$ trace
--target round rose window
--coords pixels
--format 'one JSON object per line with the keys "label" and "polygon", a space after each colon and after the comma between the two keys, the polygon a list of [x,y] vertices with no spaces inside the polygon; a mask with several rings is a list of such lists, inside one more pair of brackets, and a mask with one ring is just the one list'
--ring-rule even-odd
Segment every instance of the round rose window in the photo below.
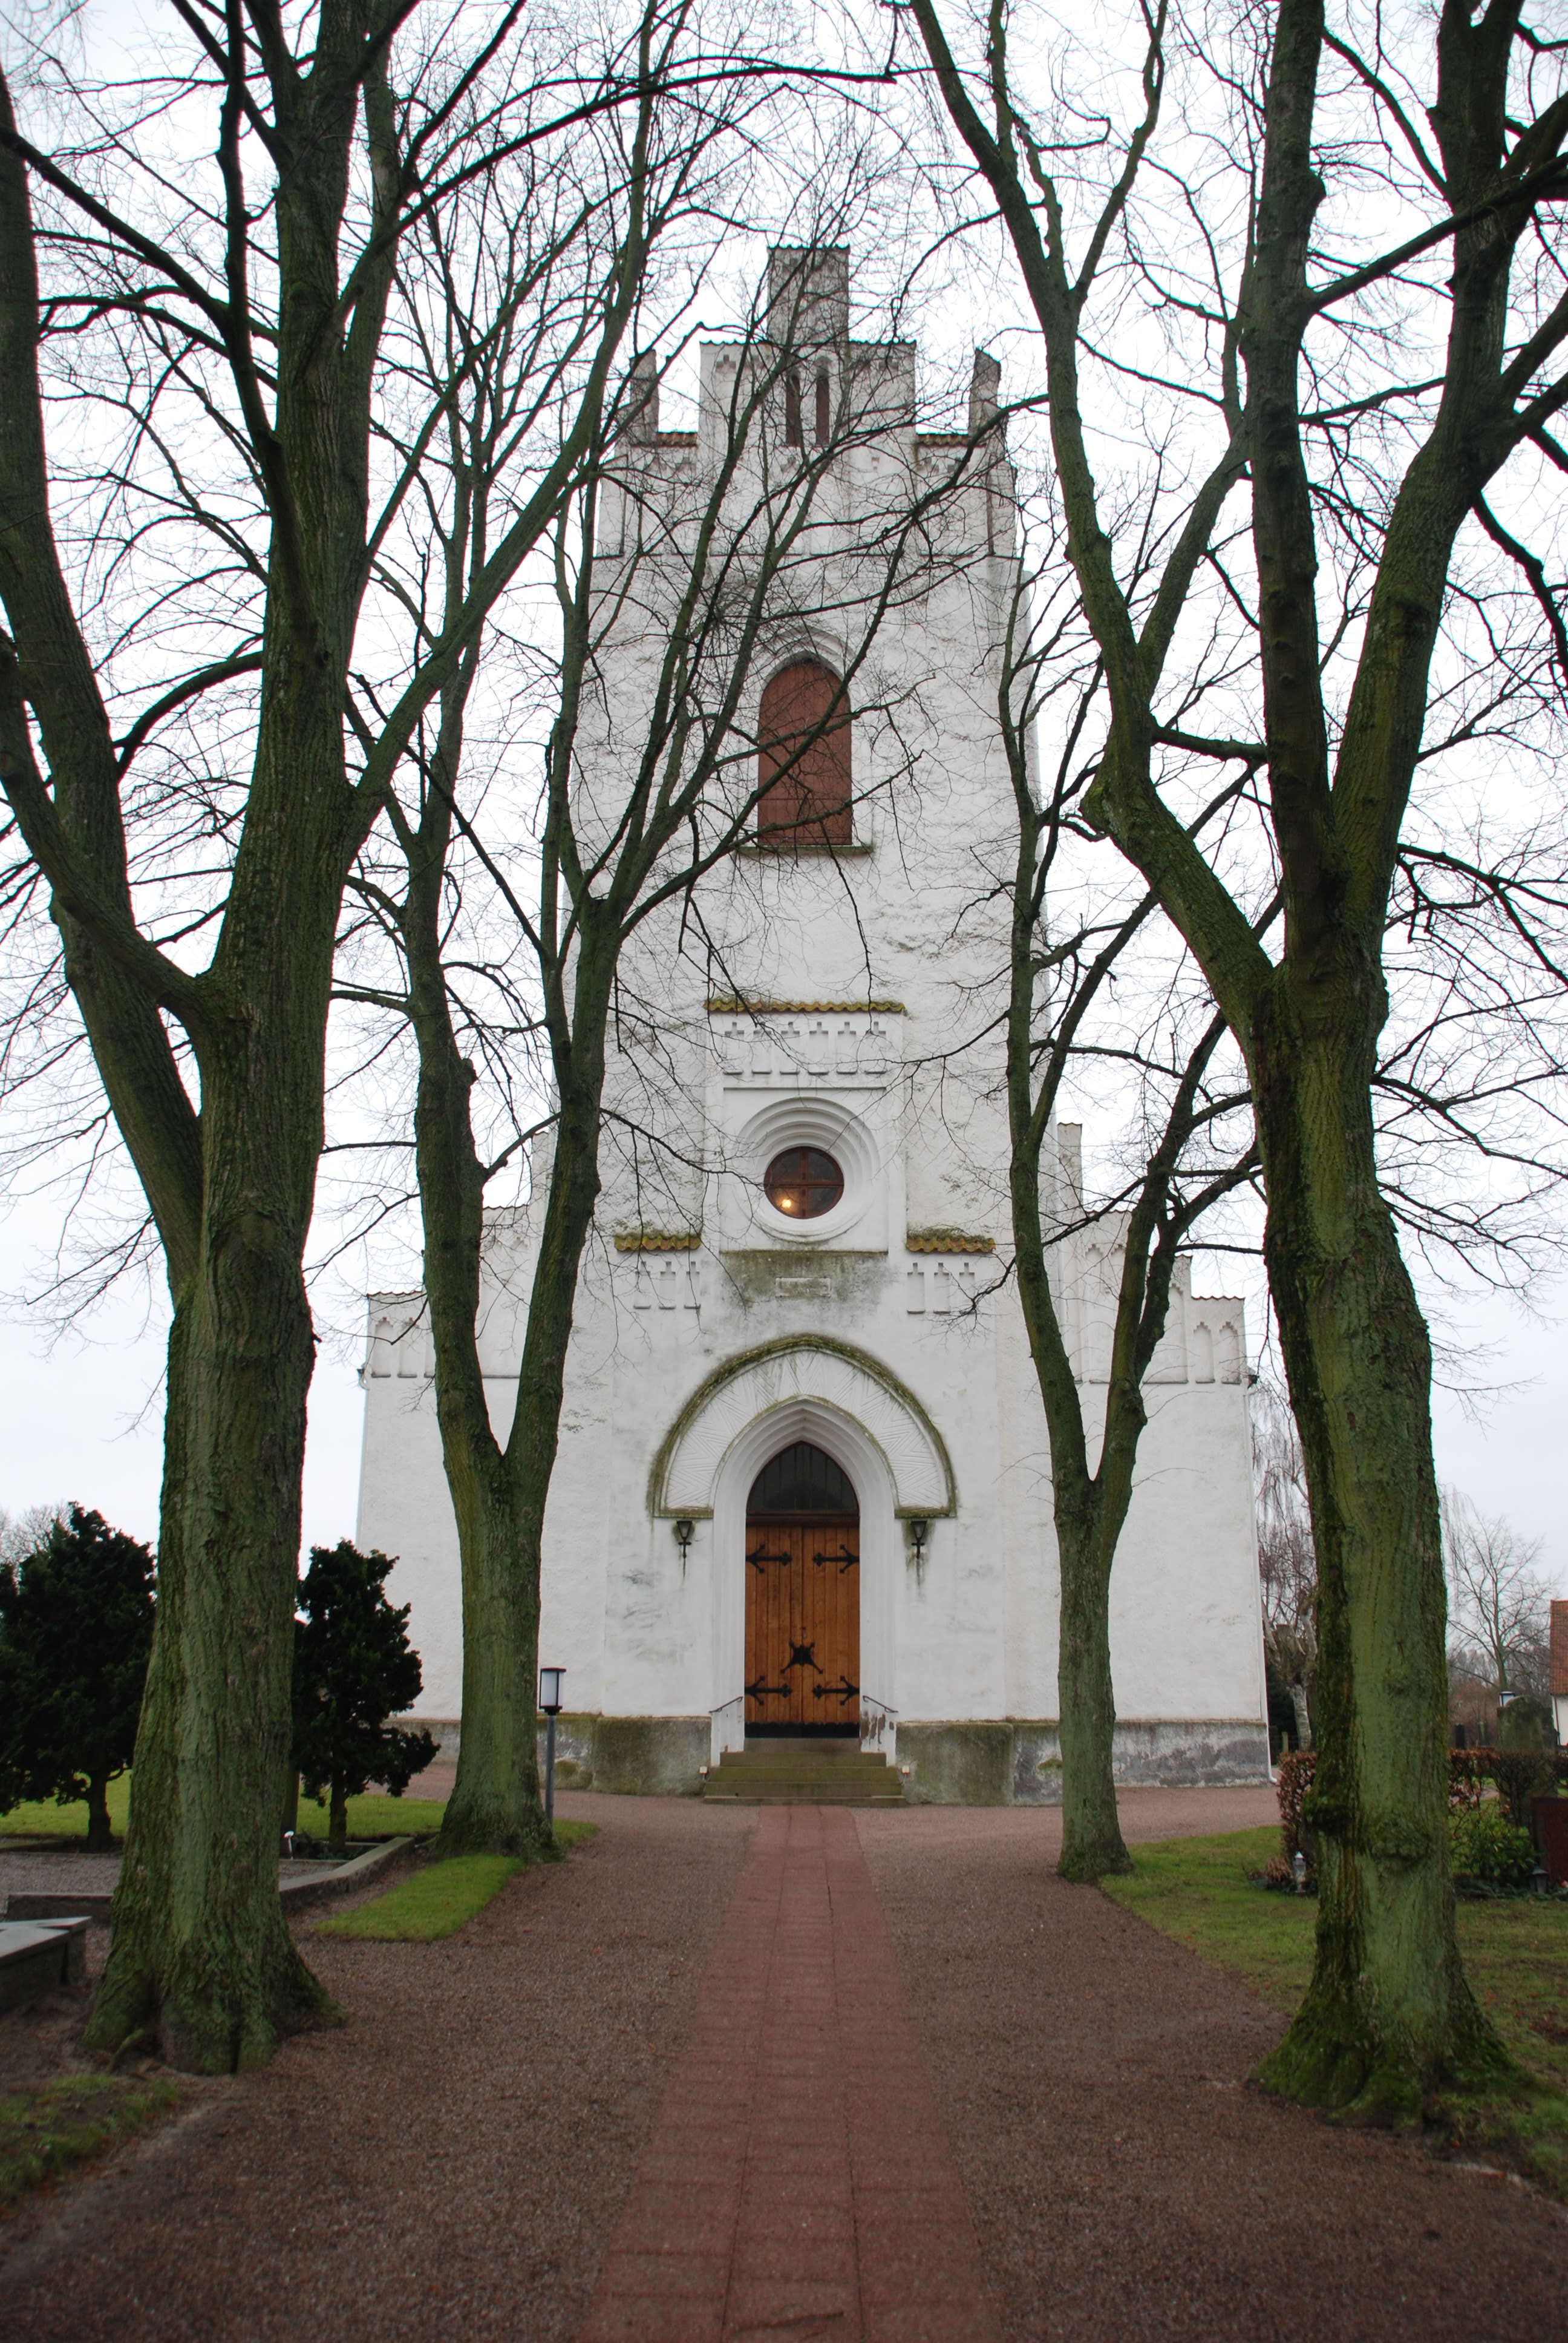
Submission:
{"label": "round rose window", "polygon": [[839,1202],[844,1191],[843,1172],[833,1158],[822,1150],[805,1146],[788,1149],[776,1155],[768,1167],[763,1182],[766,1194],[776,1210],[792,1218],[806,1219],[825,1215]]}

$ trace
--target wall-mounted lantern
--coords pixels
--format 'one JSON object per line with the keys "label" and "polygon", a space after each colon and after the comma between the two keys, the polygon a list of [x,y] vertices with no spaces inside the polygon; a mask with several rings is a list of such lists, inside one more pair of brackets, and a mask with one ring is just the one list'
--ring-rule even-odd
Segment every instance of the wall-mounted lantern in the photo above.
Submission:
{"label": "wall-mounted lantern", "polygon": [[929,1521],[923,1517],[913,1517],[909,1520],[908,1530],[917,1565],[922,1564],[929,1531]]}
{"label": "wall-mounted lantern", "polygon": [[695,1524],[692,1519],[681,1516],[673,1523],[674,1534],[679,1545],[683,1568],[686,1563],[690,1544],[694,1535]]}

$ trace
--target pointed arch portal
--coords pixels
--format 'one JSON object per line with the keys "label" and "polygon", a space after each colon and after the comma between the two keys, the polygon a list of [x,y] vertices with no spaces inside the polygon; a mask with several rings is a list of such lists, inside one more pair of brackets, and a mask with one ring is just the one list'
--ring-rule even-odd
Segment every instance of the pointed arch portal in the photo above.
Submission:
{"label": "pointed arch portal", "polygon": [[809,1441],[791,1441],[755,1477],[748,1497],[745,1530],[745,1729],[749,1738],[858,1737],[859,1730],[859,1505],[852,1481],[832,1456]]}
{"label": "pointed arch portal", "polygon": [[859,1736],[868,1746],[889,1745],[897,1711],[895,1620],[900,1580],[905,1559],[904,1520],[952,1515],[958,1504],[951,1463],[940,1434],[914,1394],[871,1355],[821,1335],[785,1338],[724,1363],[688,1400],[657,1454],[650,1475],[649,1511],[656,1516],[711,1522],[713,1755],[743,1745],[746,1732],[746,1536],[749,1497],[764,1469],[795,1443],[821,1451],[852,1487],[859,1509],[858,1554],[859,1667],[857,1682]]}

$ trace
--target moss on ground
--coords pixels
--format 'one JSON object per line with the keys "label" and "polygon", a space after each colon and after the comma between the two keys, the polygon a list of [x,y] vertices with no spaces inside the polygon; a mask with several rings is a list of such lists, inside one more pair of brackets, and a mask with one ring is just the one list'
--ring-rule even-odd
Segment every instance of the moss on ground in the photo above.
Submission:
{"label": "moss on ground", "polygon": [[[485,1908],[525,1864],[514,1856],[470,1855],[428,1864],[372,1900],[352,1911],[317,1924],[317,1933],[350,1939],[398,1942],[431,1942],[452,1936]],[[554,1827],[558,1845],[567,1849],[596,1835],[596,1825],[558,1820]]]}
{"label": "moss on ground", "polygon": [[94,2071],[57,2077],[41,2085],[0,2096],[0,2208],[11,2208],[25,2193],[130,2137],[177,2104],[176,2087],[166,2079],[139,2080]]}
{"label": "moss on ground", "polygon": [[[1515,2165],[1568,2199],[1568,1900],[1533,1897],[1460,1902],[1457,1916],[1460,1947],[1472,1987],[1519,2070],[1518,2084],[1497,2091],[1439,2093],[1424,2109],[1427,2129],[1439,2147]],[[1311,1978],[1316,1900],[1263,1889],[1252,1877],[1280,1848],[1279,1832],[1269,1828],[1206,1838],[1181,1839],[1133,1847],[1133,1875],[1101,1882],[1105,1894],[1211,1964],[1242,1978],[1282,2013],[1294,2013]]]}

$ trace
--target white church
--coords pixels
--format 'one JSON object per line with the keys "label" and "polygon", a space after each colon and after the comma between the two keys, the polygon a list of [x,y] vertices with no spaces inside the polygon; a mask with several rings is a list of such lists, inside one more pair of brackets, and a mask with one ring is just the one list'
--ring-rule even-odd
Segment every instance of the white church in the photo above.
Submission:
{"label": "white church", "polygon": [[[886,1762],[889,1794],[924,1803],[1051,1803],[1060,1796],[1057,1573],[1047,1432],[1007,1260],[1006,1122],[1000,1031],[977,1011],[1006,955],[1005,927],[982,882],[1013,821],[995,709],[1002,627],[1014,581],[1009,473],[1000,451],[955,494],[945,524],[957,553],[893,608],[852,683],[850,717],[772,781],[768,749],[826,711],[853,659],[844,596],[798,606],[759,665],[744,731],[762,759],[756,842],[704,882],[703,920],[719,952],[694,958],[665,930],[640,941],[644,993],[659,999],[658,1079],[611,1064],[644,1117],[653,1090],[681,1121],[678,1166],[651,1182],[625,1151],[608,1147],[596,1237],[584,1263],[545,1539],[540,1662],[565,1669],[561,1780],[609,1791],[697,1795],[731,1778],[738,1755],[812,1742]],[[1182,1275],[1146,1389],[1149,1420],[1111,1593],[1117,1775],[1131,1785],[1266,1780],[1269,1753],[1241,1301],[1194,1293]],[[370,1297],[357,1541],[399,1557],[387,1591],[407,1604],[425,1681],[418,1717],[455,1749],[461,1709],[460,1577],[419,1294]],[[809,324],[776,423],[784,445],[808,447],[859,383],[874,381],[876,422],[836,462],[840,567],[858,504],[940,476],[962,442],[916,431],[913,347],[850,341],[848,255],[781,249],[770,260],[773,311],[804,282]],[[635,430],[636,498],[608,499],[600,536],[608,592],[638,508],[689,507],[734,392],[736,352],[705,345],[697,431],[660,432],[653,398]],[[1119,1259],[1114,1222],[1098,1222],[1057,1244],[1052,1272],[1091,1427],[1102,1406]],[[532,1261],[528,1208],[496,1213],[488,1229],[481,1353],[497,1432],[509,1426]],[[1081,1219],[1080,1131],[1055,1131],[1047,1205],[1062,1227]],[[608,689],[635,709],[646,645],[628,628]],[[995,365],[977,357],[970,426],[995,409]]]}

